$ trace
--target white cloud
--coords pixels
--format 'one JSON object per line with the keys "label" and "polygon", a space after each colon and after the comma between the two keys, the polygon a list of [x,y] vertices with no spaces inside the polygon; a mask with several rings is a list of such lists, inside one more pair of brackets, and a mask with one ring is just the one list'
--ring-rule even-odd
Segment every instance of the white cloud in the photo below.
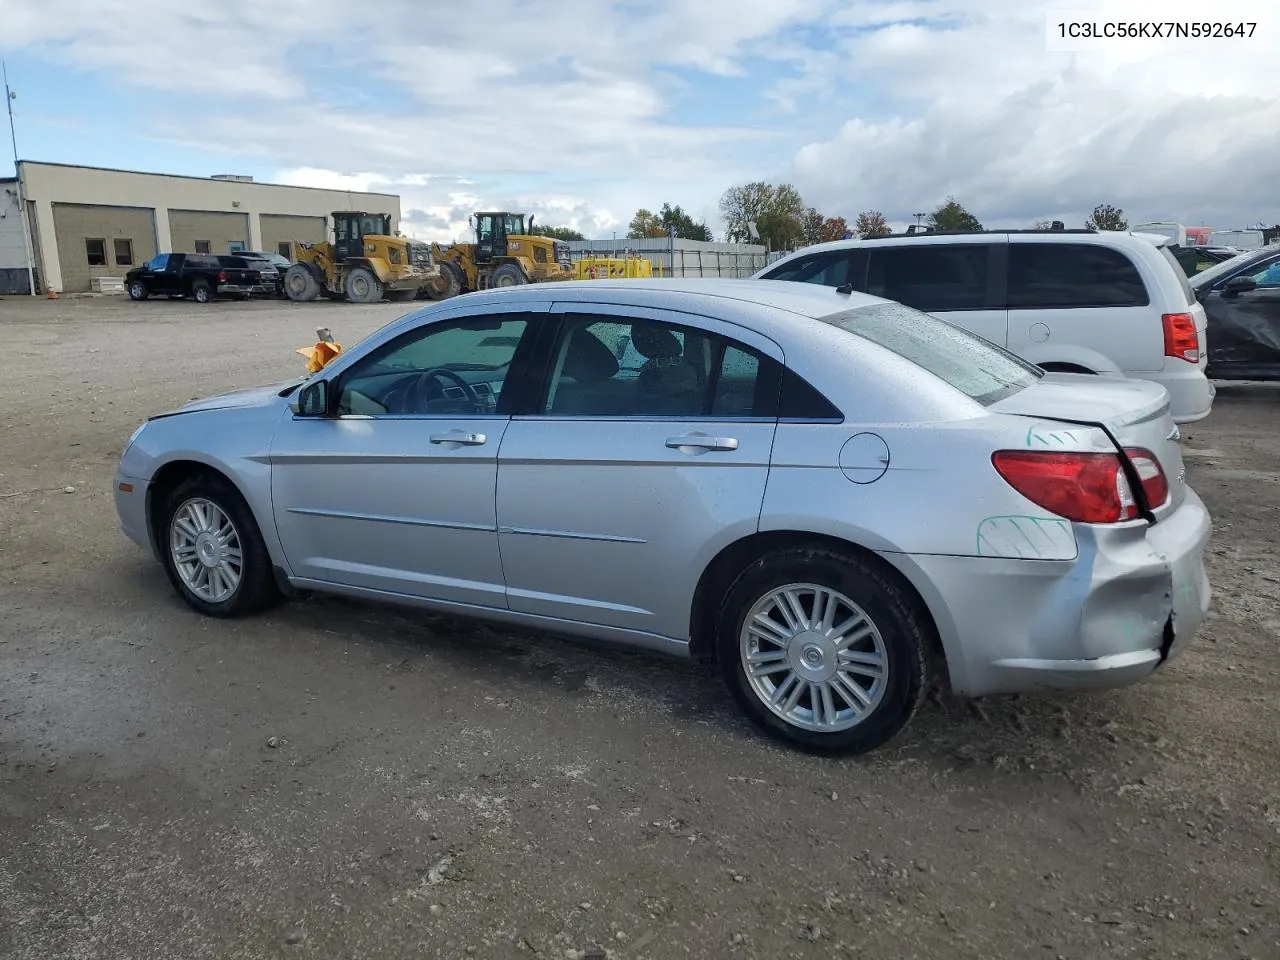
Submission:
{"label": "white cloud", "polygon": [[[157,96],[155,109],[120,131],[204,154],[219,168],[237,158],[286,182],[400,193],[408,231],[439,240],[462,236],[474,208],[515,208],[604,237],[624,228],[635,208],[670,201],[718,226],[717,201],[725,186],[751,179],[791,178],[811,204],[848,216],[875,206],[899,222],[953,194],[988,223],[1025,222],[1049,215],[1078,220],[1096,202],[1111,202],[1137,217],[1208,219],[1225,225],[1280,216],[1271,188],[1280,152],[1274,0],[1233,0],[1209,7],[1184,0],[1090,0],[1093,11],[1063,15],[1096,20],[1256,20],[1259,35],[1243,41],[1105,41],[1069,53],[1047,50],[1053,5],[1022,0],[568,0],[474,0],[446,15],[417,0],[381,0],[376,16],[359,16],[347,0],[310,0],[295,13],[291,4],[230,0],[206,7],[175,6],[166,0],[6,0],[0,49],[98,74],[102,83]],[[175,111],[164,95],[200,94],[202,110]]]}

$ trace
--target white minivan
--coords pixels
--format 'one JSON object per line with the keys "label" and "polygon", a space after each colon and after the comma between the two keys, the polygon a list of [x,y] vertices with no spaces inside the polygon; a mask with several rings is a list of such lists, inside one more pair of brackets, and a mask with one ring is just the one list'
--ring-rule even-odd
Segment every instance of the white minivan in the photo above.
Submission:
{"label": "white minivan", "polygon": [[832,242],[805,247],[769,265],[752,278],[815,283],[875,295],[920,309],[979,335],[1048,370],[1135,378],[1157,382],[1167,389],[1175,422],[1188,423],[1209,415],[1215,391],[1204,373],[1207,363],[1206,316],[1168,245],[1168,239],[1157,235],[1088,230],[1012,231],[904,235]]}

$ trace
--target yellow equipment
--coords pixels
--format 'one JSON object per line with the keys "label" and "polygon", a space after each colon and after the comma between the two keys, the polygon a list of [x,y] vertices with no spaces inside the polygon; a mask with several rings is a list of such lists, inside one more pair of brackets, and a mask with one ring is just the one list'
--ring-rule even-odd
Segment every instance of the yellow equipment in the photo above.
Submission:
{"label": "yellow equipment", "polygon": [[652,277],[652,262],[647,258],[629,256],[625,258],[585,257],[574,264],[574,280],[634,278],[645,278]]}
{"label": "yellow equipment", "polygon": [[[488,288],[573,279],[573,270],[567,242],[526,233],[525,214],[504,212],[483,212],[474,214],[477,242],[446,245],[433,244],[431,252],[440,275],[426,284],[425,291],[429,299],[440,300],[460,294]],[[534,219],[529,216],[529,228]]]}
{"label": "yellow equipment", "polygon": [[291,301],[314,301],[322,294],[331,299],[343,299],[356,303],[376,303],[385,298],[395,301],[408,301],[437,276],[435,269],[414,260],[409,241],[392,233],[390,215],[338,210],[332,214],[335,242],[308,243],[296,242],[297,260],[285,273],[284,289]]}

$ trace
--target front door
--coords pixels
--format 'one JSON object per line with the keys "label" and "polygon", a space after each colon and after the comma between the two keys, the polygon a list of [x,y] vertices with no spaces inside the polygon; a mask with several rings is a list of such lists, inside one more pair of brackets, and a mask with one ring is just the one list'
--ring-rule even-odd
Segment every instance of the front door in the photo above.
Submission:
{"label": "front door", "polygon": [[610,306],[567,304],[552,310],[561,320],[546,386],[532,415],[517,415],[508,427],[499,456],[498,489],[499,541],[511,610],[680,638],[688,637],[690,605],[698,573],[719,547],[757,530],[776,424],[777,389],[763,383],[781,354],[776,345],[741,328],[702,318]]}
{"label": "front door", "polygon": [[347,585],[434,600],[498,608],[505,606],[503,580],[497,545],[495,503],[498,450],[509,423],[502,390],[521,346],[536,325],[532,313],[489,312],[482,316],[439,320],[413,329],[338,372],[331,383],[334,401],[329,417],[285,417],[271,447],[272,494],[278,532],[293,575],[310,581]]}

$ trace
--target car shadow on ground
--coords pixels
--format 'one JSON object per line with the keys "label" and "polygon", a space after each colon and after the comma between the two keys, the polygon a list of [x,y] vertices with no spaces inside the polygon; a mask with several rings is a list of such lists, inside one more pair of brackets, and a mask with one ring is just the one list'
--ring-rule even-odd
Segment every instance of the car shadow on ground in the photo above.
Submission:
{"label": "car shadow on ground", "polygon": [[[637,704],[643,709],[668,716],[672,725],[703,725],[744,745],[770,746],[771,742],[751,726],[732,702],[713,664],[695,664],[640,651],[616,648],[548,632],[512,629],[483,622],[337,598],[316,596],[287,604],[271,615],[300,630],[342,634],[352,642],[373,645],[408,672],[417,659],[441,657],[462,673],[509,690],[514,697],[537,697],[556,689],[571,698],[586,697]],[[1047,694],[962,698],[947,691],[944,683],[935,683],[908,729],[886,747],[860,758],[811,758],[814,763],[867,763],[908,759],[951,770],[977,767],[1013,774],[1029,773],[1038,778],[1059,774],[1076,784],[1096,773],[1109,777],[1123,764],[1132,765],[1132,751],[1163,746],[1154,720],[1143,717],[1121,690],[1079,695]]]}

